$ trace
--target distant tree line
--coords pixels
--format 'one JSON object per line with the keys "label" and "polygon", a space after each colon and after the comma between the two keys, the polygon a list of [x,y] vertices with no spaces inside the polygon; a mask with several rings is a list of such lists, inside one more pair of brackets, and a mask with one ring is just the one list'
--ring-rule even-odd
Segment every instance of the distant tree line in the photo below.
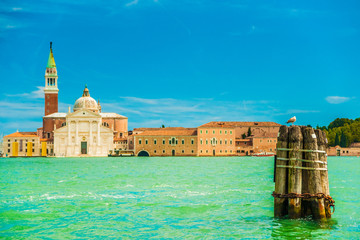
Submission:
{"label": "distant tree line", "polygon": [[325,131],[327,135],[328,141],[329,146],[335,146],[339,145],[341,147],[349,147],[352,143],[356,142],[360,142],[360,118],[354,119],[356,120],[345,118],[338,118],[333,121],[327,126],[319,127],[318,125],[317,128]]}

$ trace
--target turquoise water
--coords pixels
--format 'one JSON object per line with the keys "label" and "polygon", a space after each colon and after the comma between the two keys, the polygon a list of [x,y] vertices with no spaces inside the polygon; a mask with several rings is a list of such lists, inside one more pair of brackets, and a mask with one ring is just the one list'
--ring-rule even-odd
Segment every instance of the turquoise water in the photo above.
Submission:
{"label": "turquoise water", "polygon": [[152,238],[192,238],[211,239],[247,238],[322,239],[341,238],[353,239],[360,238],[360,158],[352,157],[332,157],[328,158],[331,196],[336,200],[336,211],[331,221],[321,224],[313,221],[301,220],[281,220],[273,218],[273,199],[271,195],[274,188],[273,177],[273,158],[232,157],[226,158],[187,158],[183,157],[173,158],[134,158],[24,158],[0,159],[0,237],[42,239],[64,239],[83,238],[102,239],[127,238],[147,239]]}

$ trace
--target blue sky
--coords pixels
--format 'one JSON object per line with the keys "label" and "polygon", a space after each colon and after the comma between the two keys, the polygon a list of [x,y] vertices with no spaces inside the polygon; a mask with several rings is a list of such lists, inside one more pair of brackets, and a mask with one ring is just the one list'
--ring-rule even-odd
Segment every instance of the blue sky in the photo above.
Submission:
{"label": "blue sky", "polygon": [[297,116],[298,124],[327,125],[336,117],[359,118],[360,40],[359,1],[242,1],[204,1],[132,0],[114,1],[34,0],[30,1],[2,0],[0,6],[0,133],[33,130],[42,126],[44,73],[49,52],[49,42],[53,40],[53,49],[59,75],[59,93],[60,111],[66,111],[82,93],[86,83],[93,98],[100,99],[104,112],[115,112],[129,117],[129,129],[136,127],[180,126],[195,127],[210,121],[272,121],[283,123],[292,116]]}

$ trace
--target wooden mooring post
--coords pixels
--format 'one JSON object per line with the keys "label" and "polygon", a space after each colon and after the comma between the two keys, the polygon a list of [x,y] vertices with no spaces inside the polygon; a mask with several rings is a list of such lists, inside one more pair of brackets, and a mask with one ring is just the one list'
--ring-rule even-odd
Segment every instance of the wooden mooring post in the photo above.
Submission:
{"label": "wooden mooring post", "polygon": [[331,217],[331,207],[334,207],[334,201],[329,194],[329,186],[327,168],[327,156],[326,151],[327,145],[326,134],[320,130],[315,130],[311,127],[297,126],[288,127],[284,125],[280,127],[277,144],[277,152],[275,164],[275,190],[272,194],[274,198],[274,217],[287,217],[294,219],[306,217],[311,215],[313,219],[325,220]]}

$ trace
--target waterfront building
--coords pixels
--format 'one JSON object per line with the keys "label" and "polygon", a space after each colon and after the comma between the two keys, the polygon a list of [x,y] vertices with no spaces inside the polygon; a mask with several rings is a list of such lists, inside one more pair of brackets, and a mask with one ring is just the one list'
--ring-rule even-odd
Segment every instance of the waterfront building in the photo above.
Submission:
{"label": "waterfront building", "polygon": [[4,136],[3,141],[3,150],[4,156],[23,156],[21,157],[30,156],[40,156],[41,154],[40,138],[37,136],[37,132],[18,132],[17,130],[17,132]]}
{"label": "waterfront building", "polygon": [[360,144],[358,143],[352,143],[348,148],[337,146],[333,147],[329,147],[327,151],[328,156],[360,156]]}
{"label": "waterfront building", "polygon": [[148,128],[134,129],[132,137],[134,144],[134,151],[137,156],[197,156],[197,129],[195,128],[169,127],[165,128]]}
{"label": "waterfront building", "polygon": [[235,128],[231,125],[227,124],[224,122],[211,122],[205,124],[198,127],[198,156],[235,156]]}
{"label": "waterfront building", "polygon": [[274,122],[242,122],[210,122],[198,127],[198,156],[226,156],[247,155],[251,155],[255,153],[268,152],[275,152],[276,148],[276,144],[277,134],[281,125]]}

